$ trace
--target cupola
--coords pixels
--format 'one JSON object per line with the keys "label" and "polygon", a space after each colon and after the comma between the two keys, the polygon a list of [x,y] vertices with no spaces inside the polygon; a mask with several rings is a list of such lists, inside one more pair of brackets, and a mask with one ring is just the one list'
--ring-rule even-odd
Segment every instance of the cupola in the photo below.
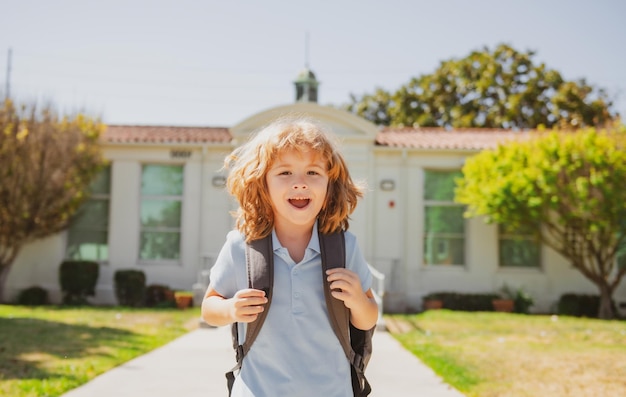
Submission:
{"label": "cupola", "polygon": [[309,69],[305,67],[298,75],[294,82],[296,90],[296,102],[312,102],[317,103],[318,97],[318,89],[319,83],[316,78],[313,72]]}

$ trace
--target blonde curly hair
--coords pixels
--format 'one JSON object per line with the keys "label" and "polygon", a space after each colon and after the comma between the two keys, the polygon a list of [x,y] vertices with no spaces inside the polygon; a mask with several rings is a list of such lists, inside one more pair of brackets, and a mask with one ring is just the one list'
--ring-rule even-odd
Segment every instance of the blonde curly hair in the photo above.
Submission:
{"label": "blonde curly hair", "polygon": [[331,233],[348,229],[350,216],[356,207],[358,199],[363,196],[362,188],[352,180],[345,162],[330,134],[322,125],[310,119],[300,117],[278,119],[253,135],[249,141],[234,150],[224,161],[225,168],[230,170],[227,180],[227,190],[238,201],[239,209],[233,214],[236,218],[236,228],[244,234],[247,242],[265,237],[270,234],[274,226],[274,215],[266,181],[266,175],[276,159],[285,151],[292,150],[302,151],[311,150],[320,156],[323,161],[327,163],[328,183],[326,198],[318,217],[318,228],[323,233]]}

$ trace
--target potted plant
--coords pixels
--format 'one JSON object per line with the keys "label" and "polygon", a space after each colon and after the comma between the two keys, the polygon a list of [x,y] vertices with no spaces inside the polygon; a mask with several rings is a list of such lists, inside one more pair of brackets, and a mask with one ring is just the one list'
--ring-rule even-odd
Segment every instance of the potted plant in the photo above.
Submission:
{"label": "potted plant", "polygon": [[515,307],[515,295],[511,289],[505,284],[500,290],[497,298],[492,300],[493,309],[498,312],[513,312]]}
{"label": "potted plant", "polygon": [[439,295],[435,293],[430,293],[432,294],[428,294],[423,297],[423,309],[426,310],[434,310],[441,309],[443,306],[443,301]]}
{"label": "potted plant", "polygon": [[521,288],[519,288],[516,293],[514,301],[515,301],[515,305],[514,312],[519,313],[528,314],[530,311],[530,307],[534,306],[534,299],[525,291]]}
{"label": "potted plant", "polygon": [[185,309],[189,307],[191,307],[193,300],[193,292],[189,291],[176,291],[174,294],[174,299],[175,297],[176,304],[179,309]]}

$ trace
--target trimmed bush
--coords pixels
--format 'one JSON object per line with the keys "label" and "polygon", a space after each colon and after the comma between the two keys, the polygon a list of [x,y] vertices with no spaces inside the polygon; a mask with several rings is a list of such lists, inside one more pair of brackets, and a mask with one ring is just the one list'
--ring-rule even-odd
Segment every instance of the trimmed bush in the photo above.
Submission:
{"label": "trimmed bush", "polygon": [[600,299],[598,295],[588,294],[583,294],[568,293],[561,295],[558,304],[558,314],[563,315],[567,315],[581,317],[597,318],[599,309]]}
{"label": "trimmed bush", "polygon": [[59,273],[61,290],[63,295],[62,300],[63,304],[70,305],[81,305],[88,304],[87,297],[95,295],[95,288],[99,275],[99,263],[91,261],[79,261],[69,260],[61,263]]}
{"label": "trimmed bush", "polygon": [[146,286],[146,281],[145,272],[138,270],[117,270],[114,275],[114,282],[115,294],[119,304],[123,306],[139,307],[143,305]]}
{"label": "trimmed bush", "polygon": [[426,295],[423,299],[440,299],[443,303],[443,308],[451,310],[464,311],[493,311],[492,299],[499,297],[497,294],[487,293],[466,293],[444,292],[439,292]]}
{"label": "trimmed bush", "polygon": [[176,305],[174,297],[174,292],[169,287],[164,285],[152,284],[147,287],[145,293],[145,305],[148,307],[175,307]]}
{"label": "trimmed bush", "polygon": [[515,295],[514,302],[515,300],[515,307],[514,312],[524,314],[529,314],[531,308],[534,304],[534,300],[530,294],[521,289],[518,289]]}
{"label": "trimmed bush", "polygon": [[17,304],[21,305],[32,306],[36,306],[45,305],[49,304],[48,291],[41,287],[37,286],[33,286],[20,291],[17,300]]}

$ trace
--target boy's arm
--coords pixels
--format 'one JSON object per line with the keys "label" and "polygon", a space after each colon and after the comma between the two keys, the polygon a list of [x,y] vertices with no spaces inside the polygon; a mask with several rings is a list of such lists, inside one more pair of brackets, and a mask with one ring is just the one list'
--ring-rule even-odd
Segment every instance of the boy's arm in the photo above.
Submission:
{"label": "boy's arm", "polygon": [[227,325],[234,322],[243,322],[247,323],[256,320],[258,314],[264,310],[264,306],[267,302],[264,290],[246,289],[238,291],[233,298],[226,298],[222,296],[209,285],[202,303],[201,314],[204,321],[213,326],[220,326]]}
{"label": "boy's arm", "polygon": [[343,301],[345,305],[350,311],[352,325],[361,330],[368,330],[375,326],[378,318],[378,307],[371,290],[363,291],[360,280],[357,274],[344,268],[334,268],[327,271],[332,296]]}

